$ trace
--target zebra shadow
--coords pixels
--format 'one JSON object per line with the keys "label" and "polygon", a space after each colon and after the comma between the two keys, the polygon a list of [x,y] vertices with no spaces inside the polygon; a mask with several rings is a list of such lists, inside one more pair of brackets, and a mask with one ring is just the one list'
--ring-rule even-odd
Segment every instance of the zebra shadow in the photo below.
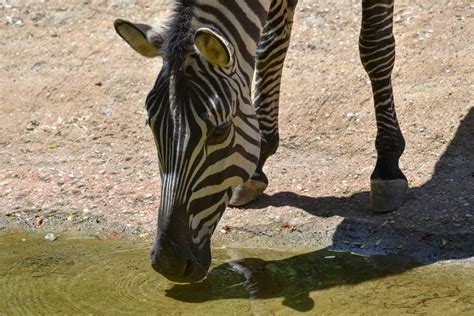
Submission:
{"label": "zebra shadow", "polygon": [[470,109],[466,117],[462,120],[454,138],[437,163],[432,178],[422,186],[410,189],[407,201],[398,211],[388,214],[373,214],[368,210],[369,192],[357,193],[349,197],[310,197],[291,192],[281,192],[261,199],[249,206],[257,209],[269,206],[291,206],[321,217],[340,216],[345,218],[338,226],[333,236],[331,245],[325,249],[277,260],[266,260],[250,257],[222,264],[214,268],[203,282],[185,285],[176,285],[166,292],[168,297],[187,302],[200,302],[236,298],[265,299],[283,297],[282,304],[299,311],[313,310],[315,304],[308,294],[312,292],[348,284],[356,284],[403,272],[415,267],[452,259],[465,259],[474,257],[474,109]]}
{"label": "zebra shadow", "polygon": [[254,208],[291,206],[320,217],[339,216],[345,219],[338,225],[329,249],[344,251],[351,251],[369,255],[376,254],[399,254],[415,258],[425,264],[443,260],[469,258],[474,255],[474,108],[471,108],[460,124],[454,138],[436,164],[432,178],[420,187],[410,188],[406,201],[399,210],[386,214],[377,214],[370,211],[368,207],[370,197],[369,192],[356,193],[349,197],[314,197],[301,195],[293,192],[280,192],[270,196],[266,196],[253,204]]}

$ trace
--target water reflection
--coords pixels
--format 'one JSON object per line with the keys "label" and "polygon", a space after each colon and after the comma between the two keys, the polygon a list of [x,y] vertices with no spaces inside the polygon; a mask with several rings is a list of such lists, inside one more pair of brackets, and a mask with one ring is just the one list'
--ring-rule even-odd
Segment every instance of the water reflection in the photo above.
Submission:
{"label": "water reflection", "polygon": [[[244,298],[259,300],[279,297],[283,298],[282,304],[298,311],[311,311],[314,307],[316,302],[309,296],[313,292],[326,289],[357,284],[369,280],[375,280],[390,275],[394,275],[420,265],[407,258],[398,256],[379,256],[365,257],[348,253],[339,253],[323,250],[289,257],[284,259],[267,261],[261,258],[270,256],[264,251],[260,251],[259,258],[248,257],[259,250],[240,250],[232,249],[233,257],[244,257],[244,259],[234,260],[214,268],[203,282],[194,284],[176,285],[165,293],[170,297],[183,301],[196,303],[219,299]],[[289,254],[274,252],[270,255],[280,254],[282,257]]]}

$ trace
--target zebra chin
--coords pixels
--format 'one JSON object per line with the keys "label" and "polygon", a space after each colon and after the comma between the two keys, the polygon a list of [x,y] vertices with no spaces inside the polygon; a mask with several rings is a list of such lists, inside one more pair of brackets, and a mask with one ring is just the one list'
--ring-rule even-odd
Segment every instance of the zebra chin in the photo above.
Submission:
{"label": "zebra chin", "polygon": [[151,262],[153,269],[171,281],[179,283],[190,283],[197,282],[205,278],[209,269],[211,261],[210,240],[199,248],[191,249],[188,243],[174,241],[167,237],[162,235],[157,237],[151,251]]}

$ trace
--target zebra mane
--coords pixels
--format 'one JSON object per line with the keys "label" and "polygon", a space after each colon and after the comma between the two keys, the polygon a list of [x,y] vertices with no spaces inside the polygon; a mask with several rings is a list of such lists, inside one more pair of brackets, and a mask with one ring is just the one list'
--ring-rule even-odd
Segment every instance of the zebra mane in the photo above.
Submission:
{"label": "zebra mane", "polygon": [[195,4],[195,0],[179,0],[175,2],[174,12],[167,24],[167,30],[165,34],[163,46],[162,50],[164,59],[169,63],[169,69],[177,70],[183,62],[185,57],[193,43],[193,31],[191,25],[193,14],[193,9]]}

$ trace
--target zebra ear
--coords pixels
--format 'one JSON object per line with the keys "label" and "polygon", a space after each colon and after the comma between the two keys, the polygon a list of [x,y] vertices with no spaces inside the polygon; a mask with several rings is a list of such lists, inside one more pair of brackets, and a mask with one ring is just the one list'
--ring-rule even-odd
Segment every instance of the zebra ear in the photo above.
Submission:
{"label": "zebra ear", "polygon": [[234,50],[233,47],[224,37],[213,30],[208,28],[201,28],[196,31],[194,38],[194,44],[198,52],[209,62],[215,65],[224,66],[230,65],[233,61]]}
{"label": "zebra ear", "polygon": [[117,19],[114,23],[115,30],[133,49],[142,55],[148,57],[153,57],[162,56],[161,51],[161,47],[163,43],[163,30],[159,28],[154,28],[145,24],[137,24],[121,19]]}

